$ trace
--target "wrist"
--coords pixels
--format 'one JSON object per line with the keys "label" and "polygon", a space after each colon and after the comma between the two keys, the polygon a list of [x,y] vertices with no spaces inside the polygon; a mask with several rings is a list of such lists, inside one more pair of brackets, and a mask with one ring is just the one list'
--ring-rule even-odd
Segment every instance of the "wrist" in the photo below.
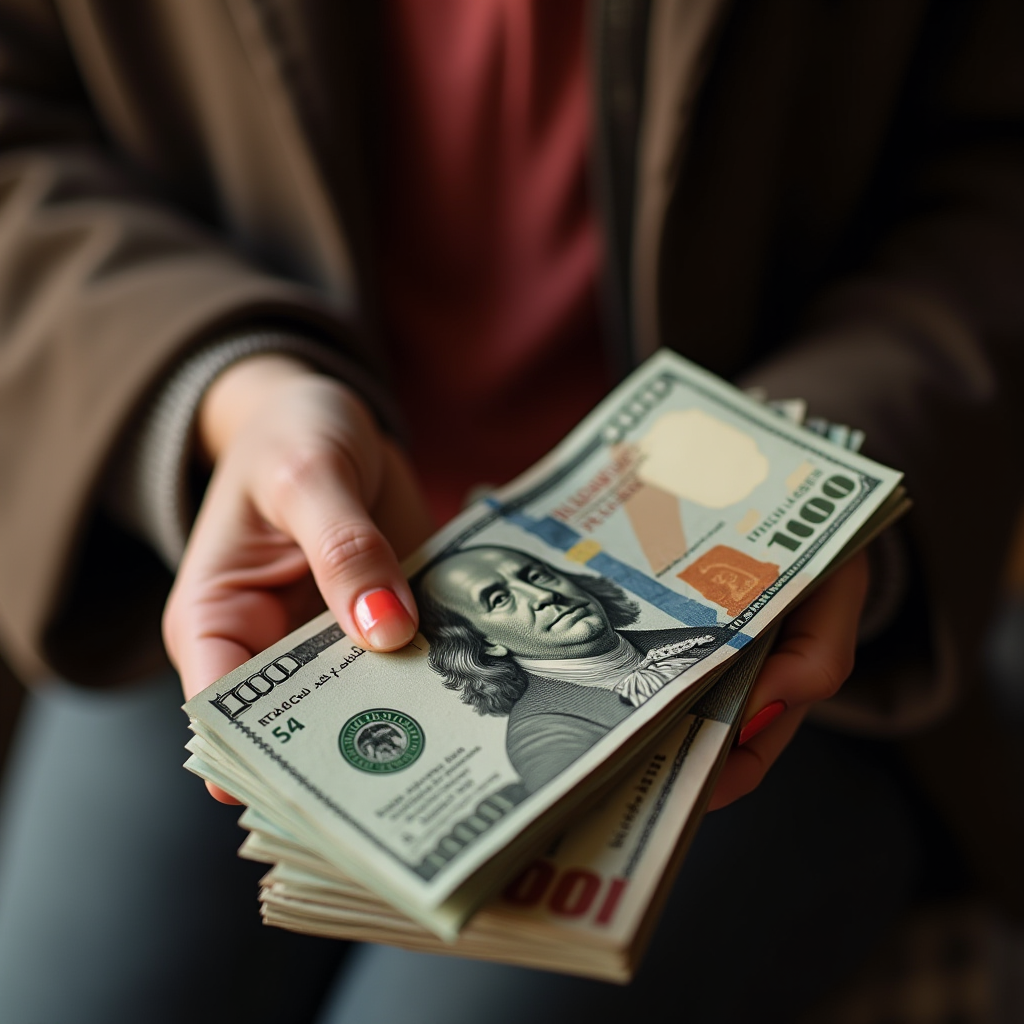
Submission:
{"label": "wrist", "polygon": [[262,410],[267,409],[272,393],[286,383],[298,378],[318,375],[316,370],[299,358],[279,353],[258,353],[233,363],[215,378],[206,391],[198,407],[196,424],[198,451],[202,458],[212,464],[231,443],[243,426]]}

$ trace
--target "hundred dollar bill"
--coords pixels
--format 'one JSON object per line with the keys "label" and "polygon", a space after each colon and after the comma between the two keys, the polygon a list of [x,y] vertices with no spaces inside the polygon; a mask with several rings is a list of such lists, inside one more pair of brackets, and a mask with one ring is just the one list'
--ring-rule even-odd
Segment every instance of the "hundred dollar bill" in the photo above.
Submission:
{"label": "hundred dollar bill", "polygon": [[454,944],[444,942],[317,857],[250,808],[239,821],[250,832],[240,852],[243,857],[275,865],[262,881],[261,911],[266,923],[324,937],[386,943],[414,950],[447,953],[621,982],[632,979],[673,879],[697,827],[736,732],[748,694],[773,638],[766,633],[741,654],[740,658],[676,726],[650,750],[607,798],[578,821],[474,916]]}
{"label": "hundred dollar bill", "polygon": [[[631,980],[685,852],[696,831],[738,727],[748,695],[780,624],[776,623],[738,656],[719,681],[599,806],[578,821],[471,919],[455,943],[445,943],[322,860],[250,808],[239,821],[249,833],[239,855],[274,865],[261,882],[261,910],[265,923],[323,937],[386,943],[420,951],[442,952],[620,982]],[[805,403],[794,400],[767,404],[797,424],[804,418]],[[848,432],[846,446],[856,450],[864,436]]]}
{"label": "hundred dollar bill", "polygon": [[188,767],[232,793],[321,859],[443,938],[453,939],[468,916],[575,813],[625,771],[641,750],[671,726],[738,653],[792,605],[846,550],[895,514],[903,502],[900,474],[796,426],[680,356],[662,351],[637,370],[540,463],[441,530],[405,564],[421,610],[421,633],[407,649],[390,655],[365,652],[325,613],[187,703],[194,734]]}

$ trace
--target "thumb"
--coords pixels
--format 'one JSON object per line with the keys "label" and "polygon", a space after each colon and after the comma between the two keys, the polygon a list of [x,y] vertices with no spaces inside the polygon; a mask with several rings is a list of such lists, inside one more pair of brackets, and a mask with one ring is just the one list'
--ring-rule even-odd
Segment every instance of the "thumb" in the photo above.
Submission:
{"label": "thumb", "polygon": [[290,474],[289,484],[276,495],[273,523],[293,538],[305,555],[320,593],[346,634],[362,640],[368,649],[390,651],[405,646],[415,635],[419,621],[414,598],[392,548],[369,515],[360,492],[357,475],[342,453],[327,452],[309,457],[300,469]]}

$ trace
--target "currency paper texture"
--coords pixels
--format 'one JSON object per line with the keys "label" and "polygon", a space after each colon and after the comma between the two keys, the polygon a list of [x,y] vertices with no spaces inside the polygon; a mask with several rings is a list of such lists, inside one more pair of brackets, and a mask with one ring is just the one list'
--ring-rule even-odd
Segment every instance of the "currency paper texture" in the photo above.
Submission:
{"label": "currency paper texture", "polygon": [[364,652],[325,613],[187,703],[194,733],[188,767],[242,799],[329,864],[446,939],[454,938],[465,919],[557,822],[628,767],[628,756],[669,728],[731,658],[776,619],[834,560],[898,488],[900,474],[804,430],[680,357],[661,351],[626,380],[548,456],[517,480],[457,518],[406,562],[422,616],[420,636],[401,653]]}
{"label": "currency paper texture", "polygon": [[770,645],[775,627],[747,648],[718,683],[643,758],[613,791],[524,869],[468,923],[455,943],[446,943],[389,907],[375,894],[359,886],[268,823],[259,813],[247,808],[239,823],[250,832],[239,854],[247,858],[275,865],[263,879],[260,897],[265,922],[308,934],[342,939],[390,943],[414,950],[447,953],[581,975],[623,983],[632,978],[689,841],[693,836],[737,728],[746,699]]}

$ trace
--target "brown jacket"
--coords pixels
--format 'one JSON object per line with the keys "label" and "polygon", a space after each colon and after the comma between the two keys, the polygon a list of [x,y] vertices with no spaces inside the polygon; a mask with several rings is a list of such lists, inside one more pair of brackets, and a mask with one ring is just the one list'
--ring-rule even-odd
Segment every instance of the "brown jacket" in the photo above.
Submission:
{"label": "brown jacket", "polygon": [[[851,720],[877,732],[930,728],[913,750],[968,833],[997,813],[1010,820],[1023,851],[1020,785],[994,797],[991,779],[1009,779],[990,724],[977,662],[1021,492],[1024,193],[1021,172],[1021,5],[1015,0],[732,0],[603,0],[592,17],[598,138],[594,169],[608,244],[609,357],[621,371],[664,343],[724,376],[754,378],[777,396],[803,395],[813,412],[866,429],[869,453],[903,469],[917,505],[909,529],[922,583],[871,672],[846,688]],[[0,648],[23,678],[53,669],[84,683],[114,683],[145,671],[159,658],[158,617],[169,578],[153,554],[99,511],[95,492],[116,443],[171,365],[189,351],[239,326],[277,322],[341,347],[382,379],[388,370],[374,326],[371,163],[377,44],[366,3],[325,0],[0,0]],[[990,874],[1008,873],[981,849]]]}

